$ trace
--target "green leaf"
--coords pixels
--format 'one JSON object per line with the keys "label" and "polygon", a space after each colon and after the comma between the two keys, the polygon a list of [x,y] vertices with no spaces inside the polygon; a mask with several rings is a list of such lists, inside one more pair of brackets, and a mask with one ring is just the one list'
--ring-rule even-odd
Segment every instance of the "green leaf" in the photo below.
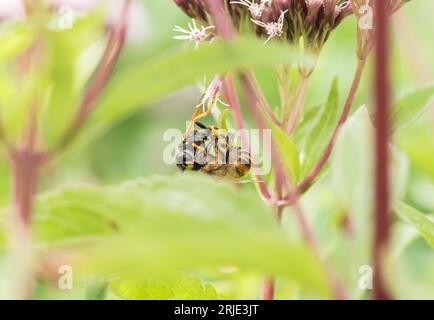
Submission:
{"label": "green leaf", "polygon": [[407,126],[423,114],[423,113],[431,104],[434,100],[434,85],[416,91],[408,95],[397,102],[393,105],[391,109],[391,113],[393,124],[393,131],[398,130]]}
{"label": "green leaf", "polygon": [[434,248],[434,220],[425,215],[414,208],[402,202],[398,202],[394,207],[395,211],[401,219],[415,227],[426,240],[430,245],[430,246]]}
{"label": "green leaf", "polygon": [[[237,41],[229,42],[222,42],[216,41],[209,45],[202,46],[197,50],[192,49],[185,51],[176,50],[160,54],[151,61],[145,61],[142,65],[129,67],[119,72],[110,82],[95,111],[77,140],[75,146],[82,146],[106,132],[114,125],[135,113],[142,107],[148,104],[156,99],[206,76],[213,76],[219,73],[223,74],[228,71],[234,71],[244,68],[260,66],[267,66],[271,64],[290,64],[301,59],[299,53],[294,49],[286,45],[271,44],[265,48],[260,40],[246,39],[237,39]],[[312,59],[306,55],[302,60],[307,64],[312,63]],[[174,104],[172,108],[178,108]]]}
{"label": "green leaf", "polygon": [[253,193],[238,189],[228,183],[219,181],[207,176],[186,174],[178,176],[161,176],[135,181],[112,187],[86,187],[68,188],[36,198],[33,226],[34,241],[42,248],[55,248],[78,245],[82,249],[77,252],[76,268],[97,275],[125,274],[136,279],[157,272],[184,270],[194,268],[230,265],[263,274],[274,274],[284,276],[323,296],[328,296],[329,290],[322,266],[308,247],[303,244],[292,243],[281,233],[270,209]]}
{"label": "green leaf", "polygon": [[162,277],[160,276],[149,277],[145,280],[139,281],[123,279],[116,280],[111,283],[110,288],[117,295],[124,299],[131,300],[217,300],[219,297],[214,287],[209,284],[202,284],[198,278],[179,273],[170,275]]}
{"label": "green leaf", "polygon": [[308,134],[306,142],[303,149],[302,177],[305,177],[309,173],[324,151],[337,124],[339,115],[338,86],[338,81],[336,77],[331,87],[329,95],[324,107],[319,110]]}

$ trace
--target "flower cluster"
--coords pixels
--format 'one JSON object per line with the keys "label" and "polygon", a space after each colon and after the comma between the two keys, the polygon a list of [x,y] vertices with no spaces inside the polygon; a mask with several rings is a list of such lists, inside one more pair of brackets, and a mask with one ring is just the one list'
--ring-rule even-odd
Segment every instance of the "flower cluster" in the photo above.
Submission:
{"label": "flower cluster", "polygon": [[[265,9],[260,19],[264,23],[272,23],[278,21],[282,16],[282,12],[287,12],[283,20],[283,39],[291,43],[297,43],[302,36],[306,47],[315,52],[320,51],[330,34],[341,22],[345,17],[352,13],[352,9],[348,1],[336,0],[274,0],[272,5]],[[257,35],[268,36],[267,30],[263,28],[256,28]]]}
{"label": "flower cluster", "polygon": [[238,1],[230,1],[229,4],[239,4],[245,6],[253,17],[255,18],[259,18],[263,15],[262,14],[266,7],[271,5],[272,1],[273,0],[262,0],[258,3],[254,1],[246,0],[240,0]]}
{"label": "flower cluster", "polygon": [[[320,51],[330,34],[341,22],[345,17],[352,13],[352,8],[349,0],[225,0],[226,8],[236,29],[241,32],[246,31],[246,28],[255,31],[257,35],[263,37],[266,43],[272,39],[279,39],[293,43],[297,43],[302,36],[307,48],[315,52]],[[186,14],[207,24],[209,20],[205,4],[202,0],[175,0],[175,2]]]}

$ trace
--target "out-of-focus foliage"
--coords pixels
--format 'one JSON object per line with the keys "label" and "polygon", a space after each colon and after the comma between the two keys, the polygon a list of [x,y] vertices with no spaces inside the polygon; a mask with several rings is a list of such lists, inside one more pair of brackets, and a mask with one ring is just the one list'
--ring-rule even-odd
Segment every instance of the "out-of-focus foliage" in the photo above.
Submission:
{"label": "out-of-focus foliage", "polygon": [[[140,43],[127,43],[113,77],[85,129],[69,155],[56,169],[44,172],[36,207],[34,231],[38,250],[45,253],[53,249],[68,248],[83,274],[109,275],[120,270],[126,275],[110,284],[107,298],[145,299],[212,298],[217,296],[232,299],[257,298],[263,273],[278,274],[277,299],[329,297],[329,288],[324,279],[322,266],[305,247],[292,211],[285,210],[282,225],[285,235],[280,234],[268,208],[249,192],[251,185],[240,185],[235,189],[203,177],[182,177],[172,174],[178,169],[163,162],[163,134],[168,127],[183,130],[201,93],[193,86],[180,91],[183,86],[203,81],[202,76],[237,68],[246,63],[253,67],[271,107],[279,112],[280,104],[272,63],[294,61],[289,49],[271,45],[265,47],[248,39],[237,44],[206,43],[198,50],[172,39],[174,25],[185,25],[189,21],[170,0],[148,1],[142,0],[146,29]],[[433,1],[411,1],[392,20],[394,26],[392,76],[396,99],[392,110],[395,129],[393,136],[393,186],[395,205],[391,260],[388,268],[394,295],[399,298],[433,298],[434,276],[434,257],[432,249],[432,220],[429,214],[434,212],[434,143],[433,88],[434,61],[431,57],[434,50],[434,22],[431,17],[434,7]],[[359,288],[360,267],[370,262],[373,137],[370,62],[357,95],[350,120],[343,128],[330,164],[319,180],[300,202],[315,233],[321,252],[353,298],[366,298],[370,292]],[[27,79],[17,84],[15,62],[18,55],[22,55],[35,38],[34,30],[22,22],[3,23],[0,28],[0,116],[7,124],[8,139],[17,139],[26,117],[29,97],[36,91],[43,110],[40,121],[48,146],[55,145],[65,129],[102,52],[105,42],[101,11],[78,20],[71,30],[60,31],[48,30],[44,34],[47,57],[42,65],[36,65]],[[305,175],[324,149],[346,97],[355,67],[356,21],[352,16],[336,29],[323,49],[311,81],[301,125],[291,141],[273,130],[286,159],[288,175],[299,178]],[[77,284],[77,290],[66,293],[41,280],[35,294],[37,298],[85,298],[83,284]],[[11,189],[9,168],[5,158],[0,159],[0,204],[6,208]],[[155,270],[169,265],[186,271],[180,278],[166,275],[156,282]],[[168,174],[164,177],[146,179],[118,185],[122,181],[147,176],[152,173]],[[83,182],[105,185],[111,183],[116,186],[100,187],[83,186]],[[72,183],[78,185],[56,191],[59,185]],[[7,224],[3,213],[0,217],[1,229]],[[223,271],[214,267],[229,264]],[[4,244],[3,231],[0,240]]]}
{"label": "out-of-focus foliage", "polygon": [[[208,177],[183,175],[175,177],[157,177],[125,183],[117,187],[84,187],[70,188],[40,196],[36,201],[33,228],[36,244],[49,248],[80,245],[76,267],[107,275],[123,273],[147,279],[147,272],[158,272],[189,268],[232,265],[241,269],[285,276],[324,296],[330,293],[322,267],[310,250],[302,244],[292,244],[279,232],[271,212],[253,192],[237,191],[231,185]],[[88,256],[94,257],[89,261]]]}
{"label": "out-of-focus foliage", "polygon": [[426,88],[417,90],[417,91],[410,94],[394,104],[391,111],[392,115],[392,119],[394,126],[394,131],[411,124],[415,120],[423,114],[430,106],[434,101],[434,85]]}
{"label": "out-of-focus foliage", "polygon": [[[101,36],[102,31],[100,14],[94,13],[80,19],[75,24],[74,29],[61,31],[49,28],[40,29],[36,22],[26,24],[22,22],[3,25],[3,32],[6,36],[1,40],[2,44],[3,57],[2,66],[0,96],[0,106],[5,138],[10,141],[19,141],[29,123],[29,114],[36,112],[38,116],[38,123],[43,129],[44,142],[48,148],[57,144],[73,119],[82,90],[94,68],[100,55],[95,49]],[[86,59],[85,65],[82,59]]]}
{"label": "out-of-focus foliage", "polygon": [[149,276],[147,280],[140,281],[119,279],[112,282],[111,284],[111,288],[114,293],[125,299],[132,300],[217,300],[219,297],[214,287],[209,284],[201,284],[198,278],[182,274],[174,274],[165,277]]}
{"label": "out-of-focus foliage", "polygon": [[276,125],[271,121],[268,121],[268,126],[271,130],[271,133],[276,144],[277,151],[279,156],[282,160],[282,164],[285,171],[286,176],[290,179],[295,183],[298,182],[300,173],[300,162],[297,147],[290,137],[286,133],[286,132]]}

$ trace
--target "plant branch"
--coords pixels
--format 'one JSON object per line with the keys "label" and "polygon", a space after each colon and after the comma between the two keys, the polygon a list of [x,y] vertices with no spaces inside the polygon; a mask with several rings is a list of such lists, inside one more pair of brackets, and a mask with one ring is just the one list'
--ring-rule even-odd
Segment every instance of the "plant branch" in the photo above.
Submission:
{"label": "plant branch", "polygon": [[[242,117],[241,109],[231,75],[227,74],[225,77],[223,85],[224,85],[224,89],[225,97],[229,104],[230,104],[231,108],[237,128],[240,132],[242,142],[243,146],[246,150],[250,150],[250,145],[249,140],[243,118]],[[258,185],[260,191],[265,200],[269,201],[271,199],[271,195],[260,171],[256,163],[252,160],[252,165],[253,169]]]}
{"label": "plant branch", "polygon": [[287,128],[287,132],[290,137],[293,133],[296,127],[298,122],[301,115],[302,110],[307,92],[308,87],[309,83],[309,78],[303,77],[302,81],[301,79],[300,90],[297,92],[297,96],[295,106],[291,117],[288,123]]}
{"label": "plant branch", "polygon": [[269,300],[274,300],[275,292],[275,279],[271,278],[272,277],[268,277],[263,280],[261,292],[261,299],[264,300],[268,301]]}
{"label": "plant branch", "polygon": [[383,1],[376,1],[375,6],[376,25],[377,29],[376,34],[376,42],[375,69],[374,88],[376,109],[375,152],[375,198],[373,255],[374,271],[374,299],[391,299],[384,277],[384,260],[389,240],[390,228],[390,215],[391,209],[390,205],[389,182],[389,157],[388,150],[390,121],[389,117],[390,99],[390,82],[389,78],[388,17],[387,4]]}
{"label": "plant branch", "polygon": [[213,20],[213,22],[216,27],[217,32],[223,39],[227,40],[231,40],[235,37],[235,32],[234,28],[225,11],[225,5],[223,0],[204,0],[204,1]]}

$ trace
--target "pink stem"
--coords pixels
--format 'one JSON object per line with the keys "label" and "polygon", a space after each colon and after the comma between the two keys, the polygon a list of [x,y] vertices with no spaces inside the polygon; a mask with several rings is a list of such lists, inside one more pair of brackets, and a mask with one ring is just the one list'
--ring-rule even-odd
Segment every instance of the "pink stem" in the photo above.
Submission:
{"label": "pink stem", "polygon": [[[228,74],[227,74],[224,81],[224,86],[226,99],[229,103],[231,107],[234,118],[237,128],[240,132],[243,146],[246,150],[250,150],[249,140],[247,136],[246,127],[243,120],[240,106],[233,82],[232,77]],[[254,172],[258,185],[260,191],[265,200],[269,201],[271,199],[271,195],[260,171],[256,163],[252,160],[252,165]]]}
{"label": "pink stem", "polygon": [[[263,130],[267,129],[267,124],[265,119],[263,115],[259,109],[258,110],[259,99],[254,87],[252,85],[245,74],[240,74],[239,76],[243,90],[245,96],[252,115],[259,129]],[[271,156],[276,172],[276,176],[283,181],[290,181],[290,177],[286,176],[285,170],[283,169],[283,165],[279,156],[276,151],[276,145],[272,138]]]}
{"label": "pink stem", "polygon": [[203,0],[205,3],[216,27],[217,33],[218,31],[219,36],[226,40],[231,40],[235,37],[235,32],[234,28],[227,15],[225,11],[225,5],[223,0]]}
{"label": "pink stem", "polygon": [[32,295],[33,281],[32,255],[30,221],[32,209],[33,198],[36,192],[39,168],[43,165],[45,158],[44,154],[38,154],[31,150],[20,150],[10,149],[9,156],[13,170],[13,197],[12,199],[13,209],[11,217],[11,258],[9,267],[13,270],[13,275],[11,283],[14,286],[8,289],[11,298],[20,299],[30,299]]}
{"label": "pink stem", "polygon": [[303,106],[307,92],[309,82],[309,78],[303,78],[301,86],[293,112],[288,124],[287,131],[287,132],[290,137],[293,133],[296,127],[301,115]]}
{"label": "pink stem", "polygon": [[374,299],[391,299],[384,277],[384,267],[383,262],[388,244],[390,231],[390,214],[391,210],[390,205],[389,182],[389,156],[388,151],[390,122],[389,118],[390,96],[389,61],[389,44],[387,3],[384,1],[376,1],[375,5],[376,21],[376,30],[377,42],[375,60],[375,71],[374,86],[376,110],[375,159],[375,189],[374,242],[373,255],[374,271]]}
{"label": "pink stem", "polygon": [[275,280],[272,278],[265,278],[262,285],[261,295],[261,299],[264,300],[274,300],[275,292]]}

